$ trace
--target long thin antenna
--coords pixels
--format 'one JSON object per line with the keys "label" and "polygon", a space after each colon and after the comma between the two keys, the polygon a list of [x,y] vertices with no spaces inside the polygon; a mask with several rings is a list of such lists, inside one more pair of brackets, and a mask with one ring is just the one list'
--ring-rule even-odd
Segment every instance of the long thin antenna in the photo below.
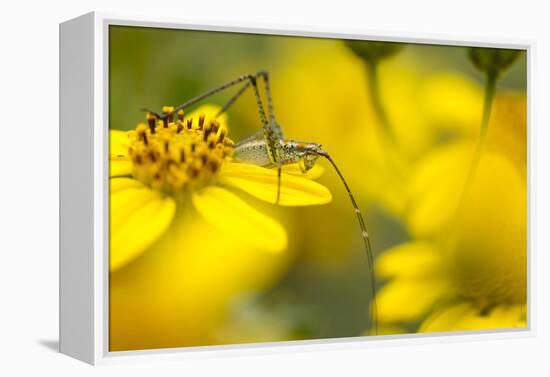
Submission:
{"label": "long thin antenna", "polygon": [[340,178],[348,194],[356,214],[361,231],[364,246],[367,256],[369,267],[371,291],[371,306],[370,321],[376,336],[378,333],[378,312],[376,298],[376,291],[374,271],[374,261],[372,249],[369,236],[367,230],[366,224],[358,205],[343,175],[335,163],[326,151],[319,151],[319,154],[327,159],[331,164]]}

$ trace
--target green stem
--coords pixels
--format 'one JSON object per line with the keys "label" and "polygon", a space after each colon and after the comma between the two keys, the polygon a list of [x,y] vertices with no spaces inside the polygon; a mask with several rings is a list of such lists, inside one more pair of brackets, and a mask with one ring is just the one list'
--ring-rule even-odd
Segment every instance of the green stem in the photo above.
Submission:
{"label": "green stem", "polygon": [[472,180],[477,170],[485,144],[489,126],[489,122],[496,91],[497,74],[493,72],[489,72],[487,76],[484,99],[483,112],[479,138],[476,147],[464,189],[464,192],[468,190]]}
{"label": "green stem", "polygon": [[369,95],[372,107],[379,122],[380,136],[382,147],[384,148],[388,166],[400,179],[405,177],[406,162],[401,155],[398,146],[397,139],[393,131],[382,100],[380,88],[379,73],[379,60],[368,61],[364,61],[367,74]]}
{"label": "green stem", "polygon": [[471,187],[474,176],[475,177],[484,149],[488,131],[491,112],[496,91],[497,73],[491,71],[487,73],[486,79],[484,99],[483,110],[479,138],[475,148],[471,164],[456,208],[458,211]]}
{"label": "green stem", "polygon": [[480,137],[476,149],[476,153],[480,155],[484,146],[485,141],[488,129],[490,117],[496,91],[497,74],[494,72],[489,72],[487,75],[487,79],[485,89],[484,104],[482,120],[480,131]]}
{"label": "green stem", "polygon": [[479,138],[476,145],[469,170],[456,205],[450,217],[444,226],[445,231],[440,234],[442,245],[447,248],[451,247],[455,239],[456,233],[460,227],[456,226],[459,219],[459,210],[462,206],[465,199],[471,188],[472,183],[477,171],[483,152],[487,136],[491,112],[496,91],[497,74],[489,72],[486,77],[485,91],[483,109]]}
{"label": "green stem", "polygon": [[367,72],[369,88],[371,103],[383,129],[384,134],[391,142],[395,144],[395,137],[392,129],[390,125],[389,119],[382,103],[378,70],[379,62],[376,60],[372,61],[365,61]]}

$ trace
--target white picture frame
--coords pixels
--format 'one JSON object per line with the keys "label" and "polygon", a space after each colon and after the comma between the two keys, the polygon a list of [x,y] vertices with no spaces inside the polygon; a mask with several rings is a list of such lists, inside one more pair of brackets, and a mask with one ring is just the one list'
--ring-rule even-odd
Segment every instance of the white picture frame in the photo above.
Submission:
{"label": "white picture frame", "polygon": [[[489,40],[482,38],[439,38],[433,35],[367,32],[342,28],[328,30],[311,27],[293,27],[278,25],[242,25],[231,23],[207,24],[199,21],[133,17],[124,15],[92,12],[60,24],[60,352],[93,365],[156,359],[176,359],[276,352],[305,351],[324,348],[341,349],[353,347],[378,347],[396,342],[415,343],[532,337],[535,333],[535,322],[533,306],[534,256],[531,243],[533,226],[532,203],[528,195],[528,328],[515,330],[477,331],[436,334],[417,334],[393,336],[363,337],[240,345],[189,347],[136,351],[109,352],[108,345],[108,137],[108,34],[110,25],[124,25],[180,29],[352,39],[362,39],[431,44],[510,48],[527,50],[528,76],[527,90],[530,95],[532,64],[535,42],[522,40]],[[528,186],[532,185],[533,126],[531,122],[531,100],[528,96]]]}

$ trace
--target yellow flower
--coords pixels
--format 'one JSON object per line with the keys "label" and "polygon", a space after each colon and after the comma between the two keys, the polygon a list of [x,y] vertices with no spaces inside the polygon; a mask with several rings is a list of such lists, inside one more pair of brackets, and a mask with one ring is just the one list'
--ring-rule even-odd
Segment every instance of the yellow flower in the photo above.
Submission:
{"label": "yellow flower", "polygon": [[476,139],[458,141],[437,148],[414,167],[410,185],[411,193],[407,220],[412,240],[385,251],[377,260],[376,269],[379,276],[387,281],[377,294],[380,321],[386,325],[397,324],[420,324],[418,331],[425,332],[522,327],[526,325],[527,243],[527,213],[525,137],[525,96],[505,93],[497,98],[487,138],[487,145],[469,189],[461,200],[462,190],[472,159]]}
{"label": "yellow flower", "polygon": [[[165,122],[148,117],[148,125],[140,124],[134,130],[127,132],[110,130],[110,267],[112,272],[122,268],[143,253],[169,229],[175,217],[184,212],[195,211],[218,233],[237,235],[243,243],[261,250],[280,252],[287,247],[287,235],[285,229],[275,220],[253,208],[229,189],[241,190],[261,200],[273,203],[276,199],[277,185],[277,175],[273,170],[252,165],[232,162],[231,157],[234,142],[228,138],[225,118],[214,120],[218,108],[211,106],[203,106],[195,113],[184,118],[184,113],[179,113],[177,119],[170,119]],[[300,206],[322,204],[331,202],[331,194],[325,187],[309,179],[296,175],[296,168],[289,168],[282,176],[280,206]]]}
{"label": "yellow flower", "polygon": [[[110,335],[110,351],[219,344],[218,328],[223,325],[228,308],[240,295],[265,290],[274,284],[286,270],[292,258],[293,247],[287,253],[287,233],[275,216],[292,225],[291,219],[281,207],[272,205],[276,198],[277,182],[276,171],[251,165],[236,163],[231,160],[232,142],[228,137],[225,116],[212,121],[219,108],[212,106],[203,106],[180,122],[176,119],[165,126],[161,124],[141,125],[128,132],[111,130],[110,189]],[[280,204],[284,206],[300,206],[328,203],[332,196],[325,187],[310,180],[320,175],[322,169],[316,168],[302,175],[298,166],[284,166]]]}

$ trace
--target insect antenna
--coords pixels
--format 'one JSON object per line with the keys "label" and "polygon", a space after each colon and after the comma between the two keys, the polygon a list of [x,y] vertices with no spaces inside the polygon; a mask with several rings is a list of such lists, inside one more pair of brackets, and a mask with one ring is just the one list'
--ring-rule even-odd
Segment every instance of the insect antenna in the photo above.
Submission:
{"label": "insect antenna", "polygon": [[376,298],[376,291],[374,271],[374,261],[372,249],[365,221],[350,188],[341,172],[334,161],[326,151],[318,151],[319,155],[325,157],[331,164],[341,180],[347,192],[357,217],[361,232],[363,242],[368,261],[371,290],[371,304],[369,321],[370,321],[376,336],[378,333],[378,312]]}

